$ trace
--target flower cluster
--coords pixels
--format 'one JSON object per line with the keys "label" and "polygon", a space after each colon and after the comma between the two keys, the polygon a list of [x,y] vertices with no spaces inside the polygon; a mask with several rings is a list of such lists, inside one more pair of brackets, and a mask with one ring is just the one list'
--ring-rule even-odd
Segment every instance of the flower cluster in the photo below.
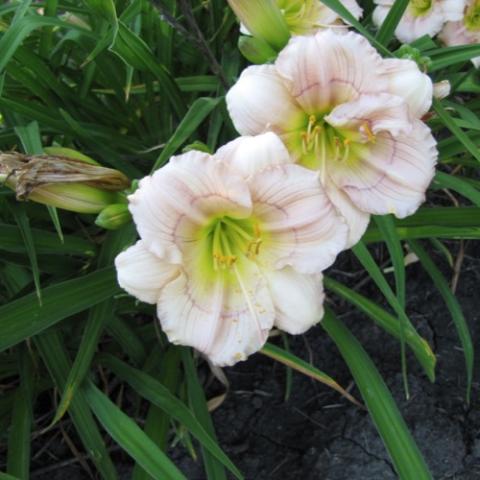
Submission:
{"label": "flower cluster", "polygon": [[[313,33],[322,28],[341,27],[347,26],[339,15],[321,2],[317,0],[275,0],[275,3],[279,10],[284,20],[289,31],[293,35],[305,35]],[[355,19],[359,19],[362,15],[363,11],[355,0],[343,0],[341,3],[348,9]],[[247,24],[253,20],[254,11],[249,7],[245,12],[246,14],[242,16]],[[239,4],[246,3],[246,0],[230,0],[230,4],[234,10],[242,12]],[[251,34],[246,25],[242,23],[241,32],[247,34]]]}
{"label": "flower cluster", "polygon": [[290,333],[301,333],[320,320],[323,314],[322,271],[331,265],[339,253],[357,242],[366,230],[370,214],[393,214],[400,218],[412,214],[424,200],[426,190],[432,178],[437,157],[436,142],[422,119],[432,105],[432,82],[411,60],[383,59],[362,36],[343,29],[323,29],[311,36],[294,35],[273,64],[248,67],[227,94],[227,107],[234,124],[241,136],[218,150],[214,155],[194,151],[172,158],[167,166],[140,181],[139,188],[129,198],[129,207],[141,239],[116,258],[119,285],[142,301],[155,304],[163,330],[171,342],[193,346],[217,365],[231,365],[263,347],[270,329],[275,326]]}
{"label": "flower cluster", "polygon": [[[433,37],[438,34],[438,38],[447,46],[456,46],[480,43],[480,0],[411,0],[395,31],[396,37],[403,42],[412,42],[425,35]],[[377,26],[381,26],[394,3],[394,0],[374,0],[377,5],[373,13],[373,21]],[[476,57],[471,60],[477,69],[480,65],[480,57]]]}
{"label": "flower cluster", "polygon": [[[439,33],[446,22],[459,21],[463,15],[464,5],[464,0],[410,0],[405,13],[398,25],[395,32],[396,37],[401,41],[406,43],[411,42],[425,35],[434,36]],[[374,0],[377,5],[374,11],[373,16],[374,23],[378,26],[382,24],[394,3],[394,0]]]}
{"label": "flower cluster", "polygon": [[227,106],[235,126],[241,135],[255,135],[269,130],[280,136],[289,151],[292,161],[318,173],[319,180],[330,199],[346,219],[349,226],[349,245],[356,243],[363,234],[369,221],[369,214],[385,214],[392,213],[401,218],[412,214],[424,200],[424,193],[432,178],[437,157],[436,145],[429,128],[420,119],[430,109],[432,98],[432,83],[428,76],[420,72],[412,60],[382,59],[363,37],[352,32],[342,33],[326,30],[313,36],[295,37],[280,54],[274,65],[252,66],[247,68],[227,95]]}
{"label": "flower cluster", "polygon": [[[463,14],[457,21],[451,21],[446,23],[443,29],[440,33],[439,38],[448,46],[455,46],[467,44],[475,44],[480,43],[480,0],[469,0],[466,4]],[[479,56],[472,59],[472,62],[477,69],[480,65],[480,56]]]}

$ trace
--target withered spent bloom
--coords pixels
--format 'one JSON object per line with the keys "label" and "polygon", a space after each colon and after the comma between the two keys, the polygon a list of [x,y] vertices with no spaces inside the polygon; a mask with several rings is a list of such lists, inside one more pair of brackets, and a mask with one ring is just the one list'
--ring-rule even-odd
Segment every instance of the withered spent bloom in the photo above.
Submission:
{"label": "withered spent bloom", "polygon": [[0,180],[8,187],[15,191],[18,200],[30,200],[82,213],[97,213],[108,205],[119,202],[117,192],[124,190],[130,186],[130,180],[122,173],[114,169],[107,168],[78,159],[65,156],[49,155],[26,155],[16,152],[0,153]]}

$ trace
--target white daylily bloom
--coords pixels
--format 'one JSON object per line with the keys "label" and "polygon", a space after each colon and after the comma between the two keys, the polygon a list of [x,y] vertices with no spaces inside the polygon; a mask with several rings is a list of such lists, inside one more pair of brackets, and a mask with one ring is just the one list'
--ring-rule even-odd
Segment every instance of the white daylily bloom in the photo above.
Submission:
{"label": "white daylily bloom", "polygon": [[[334,26],[340,27],[346,25],[342,18],[335,12],[326,6],[319,0],[275,0],[279,7],[292,34],[297,35],[302,35],[314,33],[319,29]],[[361,8],[355,0],[341,0],[341,2],[357,20],[361,17],[363,12]]]}
{"label": "white daylily bloom", "polygon": [[[456,21],[462,18],[465,0],[410,0],[406,10],[395,31],[396,37],[402,42],[409,43],[425,35],[435,36],[442,28],[445,23],[449,21]],[[377,5],[373,13],[372,18],[377,27],[381,26],[394,3],[394,0],[374,0]]]}
{"label": "white daylily bloom", "polygon": [[412,60],[382,59],[363,37],[355,33],[324,30],[313,36],[292,38],[274,65],[252,66],[246,69],[227,95],[227,105],[234,124],[241,134],[252,135],[268,131],[274,132],[281,137],[295,162],[318,172],[319,178],[331,200],[346,219],[350,228],[349,245],[356,243],[366,229],[370,214],[383,214],[392,213],[401,218],[413,213],[424,200],[425,192],[433,176],[437,157],[436,143],[429,129],[420,119],[430,109],[432,98],[432,83],[428,76],[422,73]]}
{"label": "white daylily bloom", "polygon": [[[348,26],[342,18],[335,12],[326,6],[319,0],[274,0],[280,11],[289,30],[292,35],[299,35],[312,34],[322,28],[335,27],[344,27]],[[229,0],[230,4],[242,21],[241,28],[242,33],[250,35],[250,31],[246,26],[250,16],[255,16],[255,7],[253,4],[250,9],[239,9],[237,4],[242,3],[246,3],[251,0]],[[363,11],[355,0],[341,0],[341,2],[349,11],[355,19],[361,18]]]}
{"label": "white daylily bloom", "polygon": [[[438,37],[448,46],[456,46],[461,45],[476,44],[480,43],[480,0],[469,0],[463,14],[462,18],[457,21],[449,22],[445,25]],[[472,62],[476,68],[480,67],[480,55],[471,59]]]}
{"label": "white daylily bloom", "polygon": [[158,317],[165,332],[171,342],[192,346],[206,355],[216,365],[230,365],[259,350],[266,341],[269,331],[274,325],[290,333],[301,333],[320,320],[323,314],[322,270],[328,267],[346,244],[347,228],[319,184],[315,173],[291,163],[284,145],[272,132],[255,137],[244,137],[226,145],[214,156],[194,151],[172,158],[168,165],[142,180],[137,191],[129,197],[129,207],[141,238],[136,244],[116,257],[119,285],[141,300],[157,304]]}

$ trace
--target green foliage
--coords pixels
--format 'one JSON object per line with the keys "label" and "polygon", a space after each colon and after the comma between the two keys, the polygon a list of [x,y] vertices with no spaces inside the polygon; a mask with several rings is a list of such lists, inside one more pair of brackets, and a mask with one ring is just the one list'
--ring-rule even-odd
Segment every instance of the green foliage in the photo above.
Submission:
{"label": "green foliage", "polygon": [[[58,429],[70,421],[80,449],[87,454],[87,466],[98,478],[115,479],[118,475],[109,447],[114,443],[135,461],[133,480],[185,478],[165,453],[175,437],[193,456],[198,444],[207,479],[242,478],[242,474],[219,446],[195,360],[188,349],[168,345],[164,336],[153,324],[154,310],[127,296],[117,285],[113,262],[115,255],[135,240],[135,231],[123,203],[107,207],[99,216],[67,212],[29,202],[19,203],[12,192],[0,185],[0,430],[5,430],[0,439],[9,449],[2,479],[29,478],[32,432]],[[135,0],[46,0],[38,3],[25,0],[0,4],[0,151],[18,150],[28,154],[81,155],[78,159],[111,167],[136,180],[164,166],[172,156],[190,148],[212,151],[236,136],[224,104],[224,94],[246,64],[239,53],[238,25],[226,2],[194,0],[190,2]],[[473,373],[474,353],[466,319],[441,270],[433,262],[420,240],[431,239],[449,259],[453,241],[480,238],[479,120],[480,102],[471,95],[480,93],[477,74],[468,60],[480,54],[480,45],[444,48],[427,37],[414,42],[409,51],[416,51],[435,80],[450,79],[455,94],[447,100],[436,100],[429,123],[438,138],[440,164],[425,205],[408,219],[376,218],[353,252],[386,300],[386,308],[329,276],[325,280],[326,289],[356,307],[401,344],[402,355],[398,363],[409,391],[405,350],[410,349],[430,380],[435,380],[436,356],[410,320],[407,290],[409,270],[405,266],[406,245],[414,252],[438,289],[452,317],[464,353],[469,399]],[[401,479],[430,479],[429,472],[382,379],[359,343],[331,312],[322,323],[349,367]],[[394,39],[394,31],[408,2],[397,0],[381,30],[373,36],[368,7],[363,21],[357,21],[339,0],[323,1],[348,21],[385,56],[405,54]],[[278,29],[270,28],[262,38],[242,37],[239,48],[251,62],[271,61],[290,36],[277,14]],[[307,375],[349,396],[332,377],[285,349],[269,342],[261,352],[287,367],[287,388],[291,388],[291,373]],[[38,421],[37,396],[48,391],[56,413]],[[385,260],[393,266],[393,283],[379,265]],[[188,21],[188,17],[201,27],[197,32]],[[190,17],[181,8],[190,3]],[[142,429],[136,419],[147,418]]]}

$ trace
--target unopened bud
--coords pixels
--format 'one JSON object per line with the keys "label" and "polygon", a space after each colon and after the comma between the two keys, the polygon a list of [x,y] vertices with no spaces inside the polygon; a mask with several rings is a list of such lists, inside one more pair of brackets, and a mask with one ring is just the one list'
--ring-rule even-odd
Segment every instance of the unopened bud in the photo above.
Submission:
{"label": "unopened bud", "polygon": [[447,80],[442,80],[442,81],[434,83],[433,86],[433,95],[436,99],[440,100],[447,97],[451,92],[451,85],[449,81]]}
{"label": "unopened bud", "polygon": [[116,170],[89,163],[85,161],[63,156],[46,155],[30,156],[17,153],[0,153],[0,180],[8,187],[15,191],[18,200],[30,200],[64,209],[81,213],[98,213],[110,204],[122,202],[122,196],[118,192],[128,188],[130,181],[124,174]]}
{"label": "unopened bud", "polygon": [[110,230],[114,230],[119,228],[127,223],[131,221],[132,217],[128,209],[128,205],[125,203],[120,204],[114,204],[110,205],[102,210],[95,220],[95,224],[105,229]]}
{"label": "unopened bud", "polygon": [[253,64],[264,64],[276,58],[277,52],[266,42],[259,38],[247,36],[240,36],[238,43],[238,47],[243,56]]}
{"label": "unopened bud", "polygon": [[290,31],[280,9],[275,0],[227,0],[232,9],[251,35],[261,39],[267,43],[278,52],[287,44],[290,37]]}

